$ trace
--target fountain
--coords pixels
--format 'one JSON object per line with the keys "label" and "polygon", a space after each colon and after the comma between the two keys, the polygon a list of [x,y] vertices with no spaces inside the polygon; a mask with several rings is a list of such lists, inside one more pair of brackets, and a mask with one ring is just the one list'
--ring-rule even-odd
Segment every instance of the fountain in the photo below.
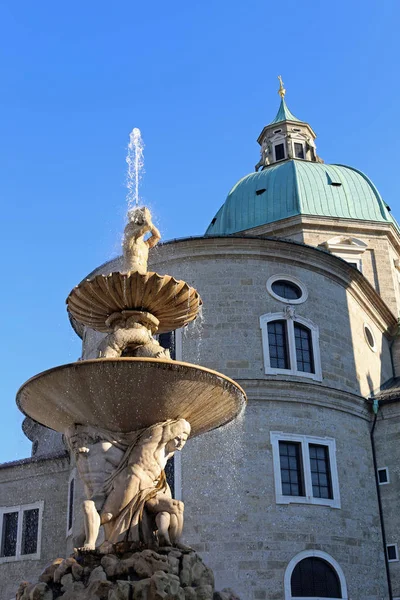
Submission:
{"label": "fountain", "polygon": [[242,411],[246,400],[243,390],[233,381],[221,374],[199,366],[174,360],[153,336],[185,326],[196,318],[202,303],[198,292],[183,281],[147,270],[148,252],[161,239],[149,210],[138,206],[138,173],[136,169],[136,203],[128,212],[128,222],[124,230],[122,270],[105,275],[98,275],[79,283],[66,299],[69,316],[81,324],[106,334],[98,346],[97,358],[60,366],[36,375],[22,386],[17,395],[17,403],[22,412],[39,423],[62,433],[83,483],[86,496],[82,507],[85,530],[77,537],[75,553],[67,559],[57,559],[42,573],[37,584],[22,583],[16,599],[102,599],[107,600],[175,598],[190,600],[227,599],[234,596],[227,592],[214,592],[213,575],[195,552],[181,542],[184,508],[182,501],[173,499],[164,472],[167,461],[183,448],[188,439],[229,423]]}

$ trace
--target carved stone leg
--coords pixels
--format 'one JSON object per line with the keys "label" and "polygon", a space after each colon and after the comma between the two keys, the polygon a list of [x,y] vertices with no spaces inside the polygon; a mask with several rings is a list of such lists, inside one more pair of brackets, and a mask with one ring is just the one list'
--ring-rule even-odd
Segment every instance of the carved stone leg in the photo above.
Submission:
{"label": "carved stone leg", "polygon": [[99,533],[100,525],[100,516],[95,506],[95,503],[91,500],[87,500],[83,502],[83,510],[85,529],[85,534],[86,536],[84,545],[79,549],[85,551],[94,550],[96,545],[96,541]]}
{"label": "carved stone leg", "polygon": [[171,522],[171,515],[167,512],[161,512],[157,514],[155,519],[158,531],[158,541],[160,546],[171,546],[171,540],[169,534],[169,530]]}

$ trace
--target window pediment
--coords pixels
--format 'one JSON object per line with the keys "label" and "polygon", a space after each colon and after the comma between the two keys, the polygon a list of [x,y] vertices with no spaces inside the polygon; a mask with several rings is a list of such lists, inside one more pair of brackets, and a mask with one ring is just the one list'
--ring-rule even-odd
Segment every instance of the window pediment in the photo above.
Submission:
{"label": "window pediment", "polygon": [[359,239],[353,237],[341,236],[336,236],[322,243],[321,246],[325,247],[328,250],[333,253],[345,252],[359,254],[363,253],[368,247],[368,244]]}

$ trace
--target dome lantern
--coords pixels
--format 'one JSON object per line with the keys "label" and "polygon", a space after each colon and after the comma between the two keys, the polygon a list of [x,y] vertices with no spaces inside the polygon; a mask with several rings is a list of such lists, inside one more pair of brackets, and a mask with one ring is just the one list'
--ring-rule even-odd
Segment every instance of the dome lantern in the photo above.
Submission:
{"label": "dome lantern", "polygon": [[266,168],[272,164],[289,159],[307,160],[313,162],[323,162],[317,155],[315,141],[316,135],[310,125],[296,118],[289,109],[285,101],[286,90],[283,83],[281,76],[278,76],[280,84],[278,92],[281,98],[281,102],[276,117],[267,125],[263,129],[257,140],[261,147],[260,153],[261,155],[260,160],[255,167],[256,171]]}

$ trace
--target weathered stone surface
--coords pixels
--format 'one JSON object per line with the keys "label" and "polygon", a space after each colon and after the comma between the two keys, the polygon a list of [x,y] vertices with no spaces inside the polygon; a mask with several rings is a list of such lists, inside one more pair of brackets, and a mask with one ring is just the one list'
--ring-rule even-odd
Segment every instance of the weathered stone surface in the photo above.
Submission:
{"label": "weathered stone surface", "polygon": [[70,573],[72,568],[72,565],[77,564],[75,558],[71,557],[68,558],[63,560],[54,571],[53,579],[55,583],[57,583],[61,582],[61,578],[68,573]]}
{"label": "weathered stone surface", "polygon": [[184,588],[185,600],[197,600],[196,593],[195,589],[191,587],[186,587]]}
{"label": "weathered stone surface", "polygon": [[196,598],[196,600],[213,600],[213,587],[210,585],[205,585],[207,584],[203,585],[200,585],[195,588]]}
{"label": "weathered stone surface", "polygon": [[94,569],[90,575],[89,580],[89,585],[93,583],[94,582],[107,580],[107,576],[102,566],[99,566]]}
{"label": "weathered stone surface", "polygon": [[21,582],[16,593],[16,600],[23,600],[27,599],[29,594],[29,589],[33,588],[32,584],[28,584],[30,583],[25,581]]}
{"label": "weathered stone surface", "polygon": [[120,573],[120,561],[117,556],[113,555],[105,555],[101,560],[101,564],[105,571],[107,577],[112,578],[117,577]]}
{"label": "weathered stone surface", "polygon": [[87,589],[86,596],[87,600],[108,600],[110,590],[112,590],[114,586],[112,582],[104,580],[97,579],[90,583]]}
{"label": "weathered stone surface", "polygon": [[32,589],[29,594],[29,600],[53,600],[53,592],[49,588],[47,584],[42,582],[35,585]]}
{"label": "weathered stone surface", "polygon": [[150,595],[148,600],[185,600],[185,594],[183,589],[180,585],[180,578],[170,573],[168,574],[162,571],[157,571],[151,578]]}
{"label": "weathered stone surface", "polygon": [[74,564],[73,566],[72,564],[71,571],[75,581],[79,581],[81,580],[84,572],[84,570],[82,566],[78,564]]}
{"label": "weathered stone surface", "polygon": [[47,567],[40,577],[48,578],[48,583],[42,581],[36,584],[25,582],[20,584],[15,600],[239,600],[230,590],[225,590],[218,595],[214,595],[214,577],[212,571],[204,565],[200,557],[193,550],[162,547],[159,552],[149,549],[128,551],[125,547],[120,554],[110,554],[102,555],[99,551],[89,552],[76,552],[75,555],[63,560],[59,559]]}
{"label": "weathered stone surface", "polygon": [[146,549],[139,554],[133,554],[131,559],[133,563],[134,570],[139,577],[151,577],[155,573],[159,571],[168,572],[170,569],[167,557],[162,556],[151,550]]}
{"label": "weathered stone surface", "polygon": [[57,558],[51,563],[47,566],[39,577],[39,581],[42,582],[49,583],[53,580],[54,574],[59,565],[65,560],[61,558]]}
{"label": "weathered stone surface", "polygon": [[109,593],[108,600],[149,600],[150,579],[145,579],[137,582],[119,581],[116,582],[116,587]]}
{"label": "weathered stone surface", "polygon": [[84,584],[81,582],[74,582],[65,593],[60,596],[54,596],[54,598],[60,598],[60,600],[87,600],[85,588]]}
{"label": "weathered stone surface", "polygon": [[168,557],[169,572],[173,573],[175,575],[179,576],[180,567],[180,563],[179,558],[171,554]]}
{"label": "weathered stone surface", "polygon": [[72,586],[74,582],[74,577],[73,579],[72,573],[65,574],[67,575],[62,576],[60,582],[62,587],[62,591],[66,591]]}
{"label": "weathered stone surface", "polygon": [[218,592],[214,592],[213,600],[240,600],[239,598],[234,591],[230,588],[224,588],[222,591]]}

